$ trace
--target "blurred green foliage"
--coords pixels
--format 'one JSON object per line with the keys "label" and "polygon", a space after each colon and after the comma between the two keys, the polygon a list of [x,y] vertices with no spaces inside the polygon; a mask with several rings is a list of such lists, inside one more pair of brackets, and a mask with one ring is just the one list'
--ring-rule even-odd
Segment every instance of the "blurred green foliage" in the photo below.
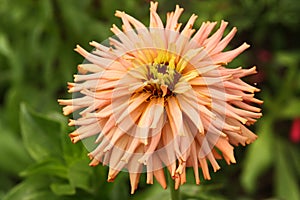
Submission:
{"label": "blurred green foliage", "polygon": [[[163,190],[156,184],[148,187],[141,178],[140,188],[134,196],[129,195],[128,176],[122,172],[114,183],[106,183],[107,167],[88,167],[88,160],[84,146],[80,144],[72,145],[66,133],[71,130],[66,126],[68,120],[61,115],[61,109],[56,102],[56,98],[66,98],[66,81],[72,81],[72,74],[76,73],[76,66],[84,59],[72,51],[77,43],[90,50],[88,42],[94,40],[101,42],[111,35],[109,29],[113,23],[120,25],[120,20],[113,16],[116,10],[123,10],[147,24],[149,3],[145,0],[108,0],[0,0],[0,113],[0,199],[9,200],[66,199],[108,199],[113,200],[124,199],[169,199],[169,192]],[[200,186],[194,185],[191,177],[182,189],[182,199],[264,199],[268,198],[294,200],[300,199],[299,184],[300,171],[299,146],[289,139],[290,127],[293,120],[300,117],[300,1],[294,0],[179,0],[175,1],[161,0],[159,6],[159,13],[165,20],[165,12],[172,11],[177,3],[186,9],[180,21],[185,22],[192,13],[198,14],[197,29],[203,21],[226,20],[230,22],[230,26],[236,26],[239,31],[231,46],[235,47],[245,41],[251,44],[251,48],[232,63],[229,67],[257,65],[259,74],[248,78],[250,82],[257,83],[262,90],[258,95],[264,100],[263,115],[254,128],[260,139],[246,148],[236,147],[237,165],[228,167],[221,162],[222,170],[214,174],[211,181],[203,181]]]}

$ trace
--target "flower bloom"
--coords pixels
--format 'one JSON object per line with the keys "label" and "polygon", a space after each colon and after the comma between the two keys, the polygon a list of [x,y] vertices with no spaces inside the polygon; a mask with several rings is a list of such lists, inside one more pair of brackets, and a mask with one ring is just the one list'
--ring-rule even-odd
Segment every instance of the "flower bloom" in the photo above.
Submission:
{"label": "flower bloom", "polygon": [[116,36],[109,39],[109,47],[93,41],[89,44],[95,48],[91,54],[79,46],[75,50],[83,56],[88,62],[78,66],[79,74],[74,76],[74,83],[68,83],[69,92],[79,94],[71,100],[59,100],[60,104],[65,106],[62,110],[66,116],[75,112],[80,118],[70,120],[69,125],[79,127],[70,134],[71,141],[75,143],[86,138],[95,137],[95,145],[88,155],[91,160],[90,165],[95,166],[100,163],[109,166],[108,181],[112,182],[123,168],[129,172],[132,194],[136,190],[141,173],[145,172],[147,177],[147,183],[152,185],[154,178],[165,188],[167,186],[163,167],[167,167],[168,171],[175,182],[175,189],[186,182],[186,167],[192,167],[194,172],[196,184],[200,184],[199,168],[201,168],[204,179],[210,179],[209,168],[209,162],[215,172],[220,168],[216,160],[223,158],[228,164],[236,162],[233,151],[233,145],[245,145],[254,141],[258,137],[247,128],[262,116],[261,109],[254,106],[263,102],[254,97],[254,93],[260,90],[240,80],[243,77],[256,73],[256,68],[244,69],[240,67],[233,69],[224,67],[249,46],[245,43],[235,49],[228,51],[223,51],[237,31],[235,27],[223,38],[227,23],[222,21],[220,27],[212,34],[216,22],[203,22],[198,32],[192,28],[197,16],[193,14],[184,27],[177,21],[184,10],[177,5],[175,11],[167,14],[166,26],[157,14],[158,3],[151,2],[150,11],[150,24],[148,28],[140,22],[126,13],[117,11],[115,15],[123,21],[122,30],[114,25],[111,30]]}

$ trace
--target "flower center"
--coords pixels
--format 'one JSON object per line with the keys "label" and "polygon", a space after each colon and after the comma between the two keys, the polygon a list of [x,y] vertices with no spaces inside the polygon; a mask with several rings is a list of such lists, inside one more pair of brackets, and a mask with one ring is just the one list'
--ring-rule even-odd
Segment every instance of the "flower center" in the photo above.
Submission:
{"label": "flower center", "polygon": [[172,57],[167,54],[163,53],[159,53],[157,57],[152,64],[150,64],[146,65],[147,73],[147,79],[145,82],[144,91],[153,93],[152,97],[162,97],[166,98],[170,96],[175,95],[172,91],[174,90],[175,86],[178,82],[181,77],[180,73],[176,71],[175,66],[175,56],[172,56]]}

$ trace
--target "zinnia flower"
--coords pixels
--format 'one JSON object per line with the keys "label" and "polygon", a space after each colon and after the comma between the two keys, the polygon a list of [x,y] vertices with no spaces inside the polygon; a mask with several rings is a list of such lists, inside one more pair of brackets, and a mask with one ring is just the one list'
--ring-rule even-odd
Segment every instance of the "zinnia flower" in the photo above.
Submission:
{"label": "zinnia flower", "polygon": [[246,127],[261,117],[260,109],[252,104],[262,104],[262,101],[255,98],[254,93],[260,90],[240,80],[243,77],[256,73],[256,68],[244,69],[240,67],[233,69],[225,66],[242,52],[250,46],[245,43],[231,51],[223,51],[238,30],[234,28],[223,38],[227,23],[222,21],[220,27],[212,34],[217,22],[203,22],[198,32],[192,28],[197,16],[193,14],[184,27],[177,21],[184,10],[177,5],[174,12],[167,13],[166,25],[164,25],[156,11],[158,3],[151,2],[150,11],[150,24],[148,28],[140,22],[124,12],[117,11],[115,15],[123,21],[122,30],[113,24],[111,31],[115,34],[115,38],[109,38],[109,46],[92,41],[90,45],[96,48],[90,54],[78,45],[75,50],[79,53],[88,61],[78,66],[79,74],[74,76],[74,83],[68,83],[69,92],[79,94],[71,100],[59,100],[60,105],[66,105],[63,109],[64,114],[77,113],[80,117],[70,120],[69,126],[79,126],[70,136],[72,143],[94,136],[96,146],[88,155],[91,160],[90,166],[95,166],[100,163],[109,166],[108,181],[113,181],[121,170],[128,170],[133,194],[136,189],[142,172],[147,172],[147,184],[153,184],[154,176],[164,189],[167,186],[163,167],[167,167],[168,171],[175,182],[175,189],[186,182],[186,167],[192,167],[194,172],[196,184],[200,184],[199,168],[201,168],[204,179],[210,179],[209,162],[215,172],[220,168],[216,160],[223,158],[228,164],[236,162],[234,156],[232,145],[245,145],[254,141],[258,137]]}

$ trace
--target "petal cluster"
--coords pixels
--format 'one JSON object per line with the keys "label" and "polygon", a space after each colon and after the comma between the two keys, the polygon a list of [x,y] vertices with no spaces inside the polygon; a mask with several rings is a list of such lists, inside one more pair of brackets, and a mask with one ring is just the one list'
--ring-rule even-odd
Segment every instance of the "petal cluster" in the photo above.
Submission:
{"label": "petal cluster", "polygon": [[186,182],[186,167],[192,167],[194,172],[196,184],[200,184],[199,169],[201,169],[204,179],[210,179],[209,163],[215,172],[220,168],[216,160],[223,158],[228,164],[236,162],[233,151],[233,145],[245,145],[254,141],[258,137],[246,127],[261,117],[261,109],[254,105],[263,103],[254,97],[254,93],[260,90],[244,82],[241,78],[256,73],[255,66],[249,69],[235,68],[226,68],[227,64],[250,46],[245,43],[232,50],[223,51],[237,31],[234,27],[227,35],[223,36],[228,23],[223,21],[218,29],[213,32],[217,22],[204,22],[198,30],[192,29],[197,16],[193,14],[184,26],[177,21],[184,10],[177,5],[174,12],[167,13],[167,18],[165,26],[157,13],[158,3],[151,2],[150,9],[150,23],[148,27],[124,12],[117,11],[115,15],[121,19],[123,24],[121,29],[114,25],[110,30],[116,35],[110,38],[108,47],[94,41],[89,44],[95,48],[91,53],[78,46],[75,50],[85,58],[87,62],[78,66],[78,74],[74,76],[74,83],[68,83],[69,92],[74,94],[73,99],[58,101],[65,106],[62,111],[66,115],[76,113],[76,117],[69,122],[69,126],[77,126],[76,130],[70,134],[71,141],[75,143],[86,138],[94,137],[96,145],[88,155],[91,160],[90,166],[95,166],[100,163],[109,166],[108,181],[113,181],[122,169],[129,171],[132,194],[136,190],[141,173],[145,172],[147,177],[147,183],[152,185],[154,178],[165,188],[167,187],[164,170],[165,166],[175,182],[175,189]]}

